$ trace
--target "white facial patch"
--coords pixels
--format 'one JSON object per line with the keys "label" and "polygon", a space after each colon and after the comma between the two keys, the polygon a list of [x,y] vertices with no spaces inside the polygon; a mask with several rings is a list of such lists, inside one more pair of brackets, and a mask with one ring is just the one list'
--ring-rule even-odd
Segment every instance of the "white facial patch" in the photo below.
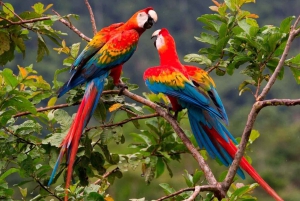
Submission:
{"label": "white facial patch", "polygon": [[139,27],[142,28],[143,28],[144,24],[148,21],[148,14],[144,12],[142,12],[138,14],[137,17],[137,22]]}
{"label": "white facial patch", "polygon": [[164,39],[162,35],[158,35],[156,41],[156,48],[159,49],[163,46],[165,45],[165,43]]}

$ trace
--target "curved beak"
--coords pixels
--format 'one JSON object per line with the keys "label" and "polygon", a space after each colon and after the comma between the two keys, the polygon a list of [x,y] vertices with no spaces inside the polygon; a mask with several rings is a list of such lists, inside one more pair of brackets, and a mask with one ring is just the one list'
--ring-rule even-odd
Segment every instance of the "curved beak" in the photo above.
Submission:
{"label": "curved beak", "polygon": [[158,18],[157,13],[153,10],[149,10],[148,15],[148,19],[146,23],[144,24],[144,28],[146,29],[150,29],[153,25],[156,21],[157,23]]}
{"label": "curved beak", "polygon": [[155,31],[154,31],[151,37],[151,39],[155,38],[154,45],[156,49],[156,39],[159,34],[161,30],[159,29]]}
{"label": "curved beak", "polygon": [[158,36],[161,30],[162,29],[157,29],[159,30],[154,31],[151,37],[151,39]]}

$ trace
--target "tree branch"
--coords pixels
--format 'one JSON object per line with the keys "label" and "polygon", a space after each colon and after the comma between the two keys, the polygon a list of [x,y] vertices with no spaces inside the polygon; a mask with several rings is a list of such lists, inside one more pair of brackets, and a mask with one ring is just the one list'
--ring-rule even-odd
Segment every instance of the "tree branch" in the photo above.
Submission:
{"label": "tree branch", "polygon": [[17,135],[12,131],[5,127],[2,128],[8,133],[12,135],[24,143],[35,146],[37,145],[33,143],[20,137]]}
{"label": "tree branch", "polygon": [[111,174],[119,170],[119,167],[118,167],[114,168],[114,169],[110,171],[105,173],[106,174],[103,174],[102,178],[95,181],[94,184],[96,184],[100,183],[103,179],[107,177]]}
{"label": "tree branch", "polygon": [[84,0],[90,14],[90,17],[93,31],[94,35],[96,35],[97,31],[95,20],[93,12],[91,7],[88,1],[89,0]]}
{"label": "tree branch", "polygon": [[199,191],[204,191],[217,192],[218,190],[215,185],[202,185],[204,186],[199,186],[187,188],[182,189],[176,192],[166,196],[160,198],[155,201],[162,201],[172,197],[174,197],[184,192],[189,191],[196,191],[191,195],[192,196],[184,201],[191,201],[201,192]]}
{"label": "tree branch", "polygon": [[299,104],[298,100],[294,101],[285,99],[280,100],[276,99],[267,101],[262,101],[270,90],[275,82],[280,71],[283,67],[290,48],[292,42],[296,36],[300,34],[300,29],[296,29],[297,25],[300,21],[300,17],[299,15],[292,27],[291,25],[291,30],[287,41],[286,46],[279,62],[274,72],[266,85],[254,104],[253,105],[248,117],[243,133],[241,141],[239,145],[238,150],[232,163],[229,169],[225,179],[222,183],[223,190],[227,191],[231,184],[238,168],[241,160],[244,154],[245,149],[248,141],[254,124],[258,114],[261,109],[266,106],[275,105],[281,103],[288,106],[293,105],[297,105]]}
{"label": "tree branch", "polygon": [[197,197],[200,192],[201,188],[201,186],[195,186],[195,188],[194,193],[187,199],[183,201],[192,201]]}
{"label": "tree branch", "polygon": [[8,19],[0,16],[0,19],[2,19],[8,22],[12,25],[19,25],[23,24],[32,23],[40,21],[50,20],[50,17],[44,17],[36,18],[28,20],[23,20],[17,21],[15,22]]}
{"label": "tree branch", "polygon": [[[204,173],[207,180],[210,185],[215,185],[215,188],[219,189],[220,195],[220,196],[225,197],[225,192],[222,190],[220,185],[216,180],[211,170],[204,159],[190,141],[185,134],[175,119],[166,111],[162,108],[156,104],[152,102],[125,89],[122,94],[138,102],[148,106],[155,110],[159,115],[168,121],[187,148],[191,153]],[[115,93],[119,93],[118,89]]]}
{"label": "tree branch", "polygon": [[52,192],[46,187],[36,178],[34,178],[35,180],[40,186],[42,188],[46,191],[52,196],[56,198],[60,201],[62,201],[62,199]]}
{"label": "tree branch", "polygon": [[134,117],[129,118],[117,123],[107,124],[100,126],[103,128],[116,126],[120,126],[129,122],[136,120],[151,118],[159,116],[159,114],[155,113],[147,115],[141,115]]}
{"label": "tree branch", "polygon": [[74,26],[69,22],[67,20],[63,19],[61,15],[57,12],[54,10],[51,11],[53,12],[58,16],[62,18],[58,20],[68,27],[78,35],[78,36],[87,41],[88,41],[92,40],[90,38],[86,36],[81,32]]}

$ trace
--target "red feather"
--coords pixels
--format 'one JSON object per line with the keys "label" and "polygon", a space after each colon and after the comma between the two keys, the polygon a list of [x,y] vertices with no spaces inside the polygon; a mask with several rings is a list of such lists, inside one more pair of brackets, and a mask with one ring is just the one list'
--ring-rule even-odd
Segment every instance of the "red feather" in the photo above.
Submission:
{"label": "red feather", "polygon": [[[279,201],[283,201],[283,199],[270,187],[249,163],[245,158],[246,157],[243,157],[240,162],[240,166],[263,188],[265,189],[265,191],[269,193],[275,200]],[[237,148],[234,143],[230,140],[229,143],[224,140],[217,132],[214,128],[210,129],[208,127],[204,127],[204,128],[207,132],[207,133],[211,134],[211,139],[213,139],[217,141],[230,155],[233,159],[234,158],[237,151]]]}

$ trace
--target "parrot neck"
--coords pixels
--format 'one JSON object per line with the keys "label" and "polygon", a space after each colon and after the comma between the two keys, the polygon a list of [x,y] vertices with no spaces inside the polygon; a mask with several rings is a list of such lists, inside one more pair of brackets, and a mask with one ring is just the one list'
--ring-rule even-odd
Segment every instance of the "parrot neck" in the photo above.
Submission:
{"label": "parrot neck", "polygon": [[178,68],[176,69],[182,70],[183,68],[182,64],[181,64],[176,51],[175,49],[167,49],[166,51],[162,52],[160,52],[160,65],[166,65],[174,67],[172,68]]}
{"label": "parrot neck", "polygon": [[122,26],[124,30],[136,30],[141,37],[142,33],[146,30],[143,28],[138,27],[136,23],[129,20],[130,21],[128,21]]}

